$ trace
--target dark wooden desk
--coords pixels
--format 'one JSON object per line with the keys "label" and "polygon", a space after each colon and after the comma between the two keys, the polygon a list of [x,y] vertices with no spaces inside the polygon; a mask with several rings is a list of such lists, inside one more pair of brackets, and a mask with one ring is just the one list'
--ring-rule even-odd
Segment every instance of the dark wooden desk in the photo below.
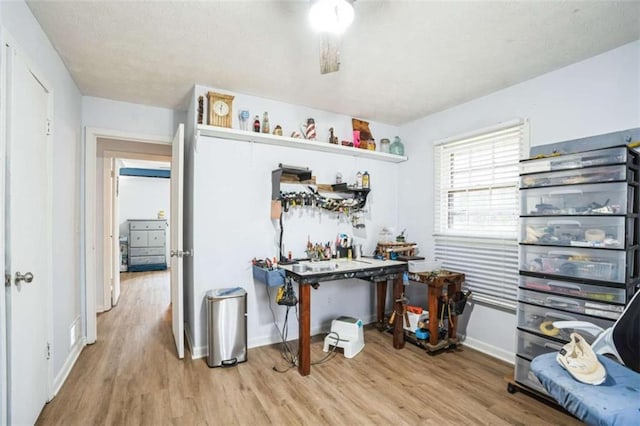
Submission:
{"label": "dark wooden desk", "polygon": [[[394,280],[393,294],[394,300],[401,299],[403,291],[403,273],[408,270],[406,262],[362,258],[357,260],[349,261],[338,260],[319,262],[303,262],[314,269],[294,272],[293,265],[279,265],[285,271],[286,275],[298,283],[299,287],[298,301],[299,305],[299,329],[298,370],[301,375],[309,375],[311,366],[310,349],[310,323],[311,287],[316,288],[322,282],[356,278],[375,282],[377,286],[377,318],[378,322],[384,321],[384,311],[386,299],[387,283],[390,278]],[[393,348],[400,349],[404,347],[403,321],[394,322],[393,339]],[[403,311],[401,302],[396,302],[393,308],[399,312]]]}

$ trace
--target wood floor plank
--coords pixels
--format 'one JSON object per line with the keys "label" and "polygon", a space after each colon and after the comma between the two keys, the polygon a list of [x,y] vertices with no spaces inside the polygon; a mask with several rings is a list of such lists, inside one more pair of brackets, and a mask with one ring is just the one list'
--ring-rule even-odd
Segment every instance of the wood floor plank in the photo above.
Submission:
{"label": "wood floor plank", "polygon": [[[171,329],[171,314],[168,272],[122,273],[121,280],[121,298],[118,306],[98,316],[98,341],[84,350],[59,393],[43,410],[38,420],[37,425],[268,425],[369,425],[433,425],[454,424],[529,425],[536,424],[579,425],[579,421],[523,393],[508,394],[504,376],[512,374],[512,366],[466,347],[430,355],[410,343],[402,350],[393,349],[390,335],[371,328],[365,330],[365,349],[351,360],[338,353],[326,363],[313,365],[311,376],[301,377],[294,367],[284,373],[275,372],[273,366],[286,367],[278,345],[249,349],[248,361],[231,368],[208,368],[205,359],[178,359]],[[311,361],[316,362],[324,357],[322,335],[311,340]]]}

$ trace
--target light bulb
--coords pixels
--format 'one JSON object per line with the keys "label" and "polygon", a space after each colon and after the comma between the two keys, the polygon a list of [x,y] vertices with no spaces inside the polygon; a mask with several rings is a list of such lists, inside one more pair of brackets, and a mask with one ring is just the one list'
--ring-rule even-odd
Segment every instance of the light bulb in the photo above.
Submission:
{"label": "light bulb", "polygon": [[346,0],[317,0],[312,6],[309,13],[309,17],[312,27],[315,31],[324,32],[335,34],[340,34],[344,32],[353,21],[354,17],[354,10],[352,4]]}

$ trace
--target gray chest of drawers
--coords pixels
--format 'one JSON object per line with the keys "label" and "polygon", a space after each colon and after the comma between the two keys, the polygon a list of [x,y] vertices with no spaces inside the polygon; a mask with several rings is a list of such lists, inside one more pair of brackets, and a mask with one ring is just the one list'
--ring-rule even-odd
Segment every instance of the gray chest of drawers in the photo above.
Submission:
{"label": "gray chest of drawers", "polygon": [[128,221],[129,236],[128,243],[128,270],[132,272],[140,271],[163,270],[167,269],[166,252],[166,235],[167,221],[164,219],[137,219]]}

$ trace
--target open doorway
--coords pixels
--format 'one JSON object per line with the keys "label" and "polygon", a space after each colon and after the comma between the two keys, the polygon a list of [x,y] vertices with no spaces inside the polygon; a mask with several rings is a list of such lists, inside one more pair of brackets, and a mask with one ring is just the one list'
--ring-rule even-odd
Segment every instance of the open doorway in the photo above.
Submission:
{"label": "open doorway", "polygon": [[101,292],[97,291],[96,312],[104,312],[117,305],[120,295],[120,275],[125,272],[166,271],[170,265],[171,232],[169,227],[171,202],[170,193],[170,180],[171,158],[157,155],[104,151],[103,163],[104,167],[103,204],[104,217],[103,224],[103,287]]}
{"label": "open doorway", "polygon": [[[97,315],[96,302],[99,296],[98,288],[104,290],[104,274],[105,238],[104,201],[105,174],[105,152],[118,152],[112,158],[124,158],[137,155],[160,156],[164,158],[146,158],[147,161],[164,161],[170,157],[171,164],[170,191],[171,195],[170,212],[171,221],[170,272],[172,327],[178,358],[184,358],[184,327],[183,285],[182,272],[183,258],[192,252],[183,249],[182,217],[183,205],[184,124],[179,124],[173,138],[156,137],[102,129],[86,128],[84,157],[85,163],[83,192],[84,222],[83,252],[85,257],[83,264],[85,280],[82,293],[85,335],[86,343],[91,344],[97,341]],[[109,247],[113,247],[114,252],[119,252],[119,241],[115,236],[120,224],[112,222],[112,232],[107,235]],[[114,264],[119,268],[119,262],[106,262],[117,276]]]}

